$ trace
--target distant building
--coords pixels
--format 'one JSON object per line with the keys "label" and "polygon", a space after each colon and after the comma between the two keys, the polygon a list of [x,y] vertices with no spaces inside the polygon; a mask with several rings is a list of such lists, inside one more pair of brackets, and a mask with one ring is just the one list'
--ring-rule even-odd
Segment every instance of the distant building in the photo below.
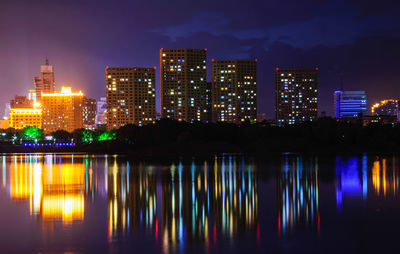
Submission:
{"label": "distant building", "polygon": [[124,67],[107,67],[106,70],[107,120],[107,129],[116,129],[128,124],[144,125],[145,124],[153,123],[156,119],[155,80],[155,68]]}
{"label": "distant building", "polygon": [[206,91],[207,87],[206,76],[206,49],[160,49],[160,67],[161,89],[161,117],[173,119],[180,121],[185,121],[189,122],[200,121],[205,122],[207,118]]}
{"label": "distant building", "polygon": [[335,91],[334,93],[335,115],[337,119],[344,118],[355,118],[366,115],[367,103],[366,95],[365,91]]}
{"label": "distant building", "polygon": [[256,122],[257,116],[257,60],[213,60],[211,65],[212,67],[212,101],[213,121],[219,121],[235,123],[239,123],[247,121]]}
{"label": "distant building", "polygon": [[10,113],[10,109],[11,107],[9,102],[8,101],[5,105],[4,113],[4,117],[8,117]]}
{"label": "distant building", "polygon": [[257,122],[262,122],[266,120],[266,113],[258,113],[257,116]]}
{"label": "distant building", "polygon": [[34,102],[32,103],[36,103],[37,101],[36,90],[32,89],[30,89],[28,95],[28,99],[32,101]]}
{"label": "distant building", "polygon": [[53,93],[55,88],[55,86],[54,71],[53,66],[49,65],[49,62],[47,58],[46,61],[45,65],[41,65],[41,73],[40,77],[36,77],[34,78],[35,92],[36,97],[35,100],[39,102],[41,101],[41,93]]}
{"label": "distant building", "polygon": [[42,93],[43,124],[43,128],[45,133],[50,133],[59,130],[63,130],[71,132],[77,129],[83,128],[83,102],[84,94],[80,91],[76,93],[72,93],[71,87],[62,87],[61,92],[47,93]]}
{"label": "distant building", "polygon": [[391,115],[374,115],[372,116],[364,116],[362,120],[363,120],[363,126],[365,126],[372,123],[391,124],[397,124],[397,116]]}
{"label": "distant building", "polygon": [[206,102],[207,118],[206,122],[211,122],[212,120],[212,84],[211,82],[207,82],[206,93]]}
{"label": "distant building", "polygon": [[104,124],[106,123],[104,117],[105,119],[105,112],[107,109],[107,98],[105,97],[101,97],[100,100],[97,101],[96,110],[97,111],[96,118],[96,124]]}
{"label": "distant building", "polygon": [[10,100],[10,108],[33,108],[33,101],[28,99],[26,96],[15,96],[14,98]]}
{"label": "distant building", "polygon": [[92,130],[96,129],[96,100],[94,99],[88,98],[84,98],[83,101],[83,127],[86,129]]}
{"label": "distant building", "polygon": [[6,129],[10,128],[10,122],[9,118],[5,117],[4,118],[0,120],[0,129]]}
{"label": "distant building", "polygon": [[399,120],[399,100],[389,99],[387,100],[383,100],[378,103],[374,104],[371,108],[371,111],[372,115],[377,116],[394,116]]}
{"label": "distant building", "polygon": [[279,126],[298,123],[308,121],[313,121],[317,119],[318,109],[318,68],[312,69],[283,69],[277,68],[275,74],[275,91],[276,103],[275,107],[276,119],[276,124]]}

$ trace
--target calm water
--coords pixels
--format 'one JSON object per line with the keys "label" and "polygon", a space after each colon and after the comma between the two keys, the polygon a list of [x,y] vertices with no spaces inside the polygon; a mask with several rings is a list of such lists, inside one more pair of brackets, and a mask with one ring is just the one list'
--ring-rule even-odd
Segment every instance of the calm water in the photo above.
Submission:
{"label": "calm water", "polygon": [[177,160],[159,163],[139,162],[115,156],[67,155],[44,154],[32,155],[17,154],[0,157],[0,253],[207,253],[262,253],[352,253],[367,252],[384,253],[400,251],[399,237],[400,233],[399,172],[400,158],[395,156],[314,157],[310,156],[283,155],[259,162],[239,156],[228,156],[205,159]]}

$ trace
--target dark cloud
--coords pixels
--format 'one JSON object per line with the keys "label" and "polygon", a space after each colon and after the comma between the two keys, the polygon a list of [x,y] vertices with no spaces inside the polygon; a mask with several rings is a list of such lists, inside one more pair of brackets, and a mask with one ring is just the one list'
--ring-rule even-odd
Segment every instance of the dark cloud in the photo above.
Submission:
{"label": "dark cloud", "polygon": [[33,76],[38,74],[40,66],[47,55],[55,66],[57,87],[68,84],[83,90],[89,95],[96,98],[104,95],[104,66],[159,66],[159,49],[163,47],[207,48],[209,60],[234,58],[259,60],[259,107],[261,112],[266,112],[269,118],[273,118],[273,74],[275,67],[320,67],[320,109],[332,114],[332,91],[338,87],[342,76],[347,89],[367,89],[369,102],[388,97],[400,97],[399,78],[396,71],[400,68],[399,56],[400,21],[398,17],[400,1],[383,0],[373,3],[357,0],[346,1],[332,0],[274,0],[224,1],[206,0],[199,2],[176,0],[165,1],[159,0],[112,1],[68,0],[4,0],[0,9],[0,70],[0,86],[8,91],[0,95],[0,108],[15,94],[25,94],[32,85]]}

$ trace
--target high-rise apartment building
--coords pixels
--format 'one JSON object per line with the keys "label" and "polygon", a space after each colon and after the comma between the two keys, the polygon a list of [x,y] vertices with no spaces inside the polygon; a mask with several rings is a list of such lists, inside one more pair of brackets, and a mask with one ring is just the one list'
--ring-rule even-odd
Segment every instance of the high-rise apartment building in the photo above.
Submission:
{"label": "high-rise apartment building", "polygon": [[206,49],[160,49],[160,58],[161,98],[161,117],[173,119],[180,121],[194,122],[195,121],[206,121],[207,117],[206,94],[207,85],[206,76]]}
{"label": "high-rise apartment building", "polygon": [[107,107],[107,129],[115,129],[128,124],[142,125],[154,122],[156,118],[155,85],[155,68],[120,67],[106,67],[106,85]]}
{"label": "high-rise apartment building", "polygon": [[256,122],[257,118],[257,60],[212,60],[212,107],[213,121],[222,121],[226,122],[239,123],[247,121]]}
{"label": "high-rise apartment building", "polygon": [[96,100],[91,98],[84,98],[83,101],[83,126],[85,129],[89,129],[92,130],[96,129]]}
{"label": "high-rise apartment building", "polygon": [[312,69],[283,69],[277,68],[275,74],[275,91],[276,103],[275,107],[276,119],[276,124],[279,126],[298,123],[308,121],[313,121],[317,119],[318,107],[317,108],[318,102],[318,68]]}
{"label": "high-rise apartment building", "polygon": [[62,87],[61,92],[47,93],[42,93],[43,125],[44,132],[47,133],[53,132],[59,130],[63,130],[71,132],[77,129],[83,128],[83,102],[84,96],[82,92],[73,93],[70,87]]}
{"label": "high-rise apartment building", "polygon": [[355,118],[363,116],[366,114],[367,106],[367,102],[366,95],[365,91],[335,91],[334,94],[335,116],[339,119],[342,118]]}
{"label": "high-rise apartment building", "polygon": [[35,77],[34,79],[35,91],[35,97],[36,101],[41,101],[41,93],[53,93],[55,88],[54,71],[53,66],[49,65],[49,62],[47,58],[46,61],[45,65],[41,65],[41,73],[40,77]]}
{"label": "high-rise apartment building", "polygon": [[399,118],[399,101],[394,99],[386,99],[388,100],[383,100],[378,103],[374,104],[371,108],[371,111],[372,115],[377,116],[395,116],[398,120]]}

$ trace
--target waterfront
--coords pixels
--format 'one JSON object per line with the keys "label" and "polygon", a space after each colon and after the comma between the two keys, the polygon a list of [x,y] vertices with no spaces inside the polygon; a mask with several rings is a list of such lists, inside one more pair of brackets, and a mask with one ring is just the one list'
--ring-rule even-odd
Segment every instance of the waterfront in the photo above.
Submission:
{"label": "waterfront", "polygon": [[99,156],[80,154],[11,154],[0,157],[0,245],[3,253],[114,253],[149,252],[171,253],[264,252],[334,253],[397,251],[396,238],[400,224],[398,196],[399,192],[399,167],[400,157],[363,155],[349,157],[282,155],[259,161],[247,157],[226,155],[204,159],[196,158],[187,158],[158,162],[143,162],[125,157],[108,155]]}

